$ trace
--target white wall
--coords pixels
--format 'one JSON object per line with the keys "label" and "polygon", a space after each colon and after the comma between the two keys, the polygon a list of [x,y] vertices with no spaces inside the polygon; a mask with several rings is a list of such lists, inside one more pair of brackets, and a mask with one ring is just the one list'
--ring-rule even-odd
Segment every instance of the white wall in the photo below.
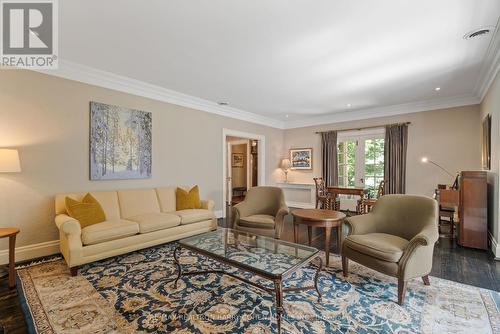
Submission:
{"label": "white wall", "polygon": [[[266,136],[266,175],[267,183],[273,184],[283,149],[283,131],[271,128],[119,92],[33,72],[17,70],[3,70],[0,76],[0,147],[11,147],[20,149],[22,174],[0,174],[0,226],[16,226],[20,228],[17,246],[24,246],[59,239],[54,222],[54,195],[61,192],[150,187],[165,185],[182,185],[199,184],[202,197],[215,200],[217,210],[222,210],[222,128],[228,128]],[[153,112],[153,163],[152,178],[144,180],[102,181],[89,181],[89,101],[95,101]],[[0,261],[8,246],[7,240],[0,240]]]}

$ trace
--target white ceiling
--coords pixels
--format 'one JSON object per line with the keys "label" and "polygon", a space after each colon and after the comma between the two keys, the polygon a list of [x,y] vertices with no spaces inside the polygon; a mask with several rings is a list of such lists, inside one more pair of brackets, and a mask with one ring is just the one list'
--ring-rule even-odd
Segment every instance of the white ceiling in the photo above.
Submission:
{"label": "white ceiling", "polygon": [[[62,67],[79,64],[143,82],[158,90],[163,88],[210,101],[217,110],[245,118],[282,127],[292,127],[348,119],[377,116],[387,110],[409,110],[479,102],[482,92],[498,60],[497,49],[491,46],[498,35],[493,34],[474,40],[465,40],[462,35],[476,28],[487,26],[495,28],[500,16],[500,0],[371,0],[251,0],[168,0],[141,1],[125,0],[59,1],[59,44]],[[218,107],[217,101],[229,102],[230,107]],[[434,87],[442,87],[438,93]]]}

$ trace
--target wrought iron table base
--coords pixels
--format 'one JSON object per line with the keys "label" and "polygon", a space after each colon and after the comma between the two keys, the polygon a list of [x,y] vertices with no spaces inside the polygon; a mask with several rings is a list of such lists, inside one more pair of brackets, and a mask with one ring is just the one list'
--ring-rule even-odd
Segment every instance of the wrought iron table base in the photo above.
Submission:
{"label": "wrought iron table base", "polygon": [[[246,279],[222,270],[208,270],[185,272],[182,271],[182,267],[179,261],[178,252],[182,247],[178,246],[174,251],[174,259],[178,272],[177,276],[174,282],[174,289],[177,289],[179,279],[183,276],[200,275],[210,273],[214,273],[226,275],[232,277],[266,292],[272,295],[274,295],[276,307],[276,316],[278,331],[279,334],[281,331],[281,317],[283,313],[283,293],[293,291],[316,290],[318,297],[318,302],[321,303],[322,298],[321,293],[318,287],[318,278],[323,266],[323,261],[320,256],[316,257],[319,261],[319,265],[314,278],[314,286],[310,286],[291,288],[283,288],[282,285],[283,277],[279,279],[273,279],[274,285],[274,289],[268,288]],[[243,270],[243,269],[237,268]]]}

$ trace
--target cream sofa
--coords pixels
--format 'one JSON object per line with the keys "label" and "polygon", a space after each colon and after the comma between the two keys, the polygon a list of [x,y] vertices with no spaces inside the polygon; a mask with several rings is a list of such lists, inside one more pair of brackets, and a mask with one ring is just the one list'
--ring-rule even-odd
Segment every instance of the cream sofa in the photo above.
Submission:
{"label": "cream sofa", "polygon": [[202,209],[193,209],[176,211],[176,199],[175,192],[177,187],[164,187],[159,188],[90,192],[100,203],[106,215],[106,221],[101,223],[81,228],[79,222],[66,214],[65,200],[67,196],[80,201],[86,193],[71,193],[55,195],[55,221],[60,233],[60,249],[71,271],[72,275],[76,275],[78,266],[84,264],[125,253],[153,246],[215,229],[217,225],[213,210],[214,206],[213,200],[202,201]]}

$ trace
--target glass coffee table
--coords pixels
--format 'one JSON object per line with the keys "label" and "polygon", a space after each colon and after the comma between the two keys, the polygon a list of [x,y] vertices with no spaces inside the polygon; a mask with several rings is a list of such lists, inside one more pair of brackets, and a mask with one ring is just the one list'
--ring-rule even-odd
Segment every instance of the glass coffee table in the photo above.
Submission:
{"label": "glass coffee table", "polygon": [[[290,291],[316,290],[318,297],[318,302],[321,302],[321,294],[318,288],[318,277],[323,265],[318,249],[276,239],[230,229],[221,228],[217,230],[186,238],[179,241],[179,245],[174,251],[174,259],[178,270],[178,274],[174,282],[174,288],[177,288],[177,283],[181,276],[205,274],[210,273],[221,273],[235,278],[258,288],[275,296],[276,315],[279,333],[281,329],[281,316],[283,312],[283,293]],[[221,269],[184,272],[179,261],[179,251],[183,248],[195,252],[224,264],[252,273],[265,279],[273,281],[275,289],[266,287]],[[316,258],[319,259],[319,265],[315,274],[313,286],[309,286],[289,288],[283,288],[282,281],[290,275]]]}

